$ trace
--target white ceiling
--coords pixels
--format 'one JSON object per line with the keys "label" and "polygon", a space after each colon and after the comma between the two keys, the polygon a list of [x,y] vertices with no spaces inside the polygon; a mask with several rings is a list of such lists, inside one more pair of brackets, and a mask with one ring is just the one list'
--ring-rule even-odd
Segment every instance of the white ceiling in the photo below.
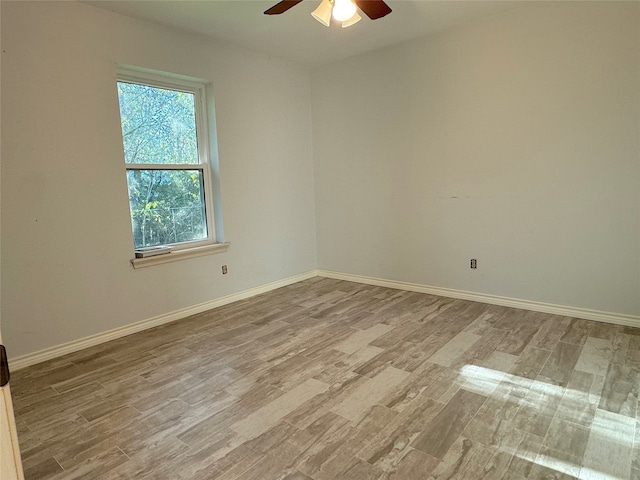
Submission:
{"label": "white ceiling", "polygon": [[306,0],[280,15],[269,16],[262,13],[279,0],[117,0],[89,0],[84,2],[111,11],[204,35],[252,50],[312,66],[324,64],[411,39],[435,33],[447,28],[522,6],[525,2],[467,0],[462,1],[452,0],[439,1],[429,0],[385,0],[393,11],[385,17],[374,21],[362,14],[362,20],[354,26],[344,29],[335,24],[328,28],[315,21],[310,14],[321,0]]}

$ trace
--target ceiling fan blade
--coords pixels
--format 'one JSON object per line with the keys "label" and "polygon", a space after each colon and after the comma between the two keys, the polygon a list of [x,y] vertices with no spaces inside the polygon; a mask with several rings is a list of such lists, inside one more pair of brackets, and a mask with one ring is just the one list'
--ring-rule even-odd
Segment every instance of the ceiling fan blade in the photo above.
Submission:
{"label": "ceiling fan blade", "polygon": [[355,0],[356,5],[371,19],[374,20],[385,16],[392,12],[391,8],[382,0]]}
{"label": "ceiling fan blade", "polygon": [[288,10],[302,1],[303,0],[282,0],[264,12],[264,14],[269,15],[274,15],[281,14]]}

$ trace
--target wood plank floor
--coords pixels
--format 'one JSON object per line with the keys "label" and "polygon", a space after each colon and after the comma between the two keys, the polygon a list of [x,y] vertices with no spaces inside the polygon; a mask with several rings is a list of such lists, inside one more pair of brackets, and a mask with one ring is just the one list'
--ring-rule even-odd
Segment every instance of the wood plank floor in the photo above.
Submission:
{"label": "wood plank floor", "polygon": [[15,372],[11,380],[26,479],[254,479],[258,480],[399,479],[640,479],[640,437],[638,399],[640,380],[640,329],[631,328],[321,278],[316,278]]}

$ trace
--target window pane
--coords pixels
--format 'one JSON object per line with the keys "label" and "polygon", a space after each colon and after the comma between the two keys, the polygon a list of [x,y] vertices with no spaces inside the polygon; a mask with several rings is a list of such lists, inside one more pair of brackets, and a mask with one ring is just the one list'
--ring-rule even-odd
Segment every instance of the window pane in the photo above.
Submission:
{"label": "window pane", "polygon": [[132,225],[135,248],[155,246],[167,244],[202,240],[207,238],[207,231],[205,211],[203,173],[199,170],[128,170],[127,175]]}
{"label": "window pane", "polygon": [[125,159],[126,163],[151,163],[170,164],[199,163],[197,147],[194,94],[131,83],[118,82],[118,90]]}

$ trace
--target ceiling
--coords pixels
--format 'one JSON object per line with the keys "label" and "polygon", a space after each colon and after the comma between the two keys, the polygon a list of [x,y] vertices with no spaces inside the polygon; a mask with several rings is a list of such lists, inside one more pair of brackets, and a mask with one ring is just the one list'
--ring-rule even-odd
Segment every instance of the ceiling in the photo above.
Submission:
{"label": "ceiling", "polygon": [[343,29],[337,23],[328,28],[314,20],[310,14],[321,0],[306,0],[281,15],[267,16],[262,13],[279,0],[203,0],[199,1],[185,0],[89,0],[84,2],[111,11],[203,35],[252,50],[311,66],[321,65],[411,39],[436,33],[445,29],[522,6],[525,2],[466,0],[447,0],[443,1],[425,0],[385,0],[394,12],[374,22],[362,14],[363,20],[351,27]]}

